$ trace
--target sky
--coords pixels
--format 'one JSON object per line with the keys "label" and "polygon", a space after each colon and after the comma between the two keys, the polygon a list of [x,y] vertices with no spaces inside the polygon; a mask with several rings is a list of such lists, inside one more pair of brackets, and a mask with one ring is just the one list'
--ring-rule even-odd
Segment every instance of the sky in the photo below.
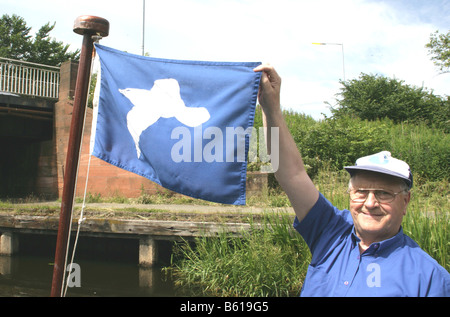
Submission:
{"label": "sky", "polygon": [[[192,60],[255,62],[271,63],[282,77],[281,98],[282,107],[320,119],[331,114],[329,107],[336,105],[336,98],[342,86],[339,81],[357,79],[362,73],[385,76],[402,80],[407,84],[426,88],[438,95],[450,95],[450,73],[440,74],[438,68],[433,64],[425,46],[433,32],[447,33],[450,28],[450,0],[228,0],[145,0],[144,51],[153,57]],[[81,47],[82,37],[73,32],[73,23],[79,15],[93,15],[107,19],[110,24],[109,36],[102,39],[100,44],[136,54],[142,54],[143,38],[143,0],[120,1],[116,0],[101,1],[85,0],[68,1],[46,0],[0,0],[0,14],[16,14],[24,18],[35,33],[43,24],[56,22],[55,29],[49,34],[58,40],[70,45],[71,51]],[[315,45],[311,43],[328,43],[328,45]]]}

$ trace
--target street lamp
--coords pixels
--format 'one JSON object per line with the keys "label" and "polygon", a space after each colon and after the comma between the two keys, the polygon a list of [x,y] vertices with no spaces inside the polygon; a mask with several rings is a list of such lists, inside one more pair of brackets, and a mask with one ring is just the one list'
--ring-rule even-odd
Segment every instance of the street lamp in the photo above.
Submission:
{"label": "street lamp", "polygon": [[343,79],[345,82],[345,66],[344,49],[344,45],[341,43],[313,43],[311,44],[318,45],[340,45],[342,49],[342,56],[343,72]]}

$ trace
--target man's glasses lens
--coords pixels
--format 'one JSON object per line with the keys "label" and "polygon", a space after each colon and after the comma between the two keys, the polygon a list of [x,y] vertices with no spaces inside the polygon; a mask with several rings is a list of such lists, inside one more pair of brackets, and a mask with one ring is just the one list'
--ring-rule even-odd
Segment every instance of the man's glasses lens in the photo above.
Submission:
{"label": "man's glasses lens", "polygon": [[382,190],[374,190],[359,189],[355,190],[351,190],[350,193],[350,199],[354,202],[365,202],[370,192],[373,191],[375,197],[379,203],[388,203],[393,201],[398,193],[393,193]]}

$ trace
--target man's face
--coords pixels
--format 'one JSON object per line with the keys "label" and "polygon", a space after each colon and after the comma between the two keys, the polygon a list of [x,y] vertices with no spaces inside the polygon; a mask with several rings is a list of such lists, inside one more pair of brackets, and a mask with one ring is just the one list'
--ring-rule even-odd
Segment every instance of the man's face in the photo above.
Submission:
{"label": "man's face", "polygon": [[[373,191],[370,191],[365,202],[356,202],[350,201],[350,211],[354,222],[356,233],[361,240],[367,244],[388,239],[398,233],[403,217],[406,213],[406,209],[410,199],[410,193],[401,193],[395,196],[394,200],[389,203],[379,203],[376,198]],[[387,176],[382,174],[369,172],[359,172],[354,178],[352,184],[353,189],[381,189],[393,193],[398,193],[403,189],[401,181],[397,178]]]}

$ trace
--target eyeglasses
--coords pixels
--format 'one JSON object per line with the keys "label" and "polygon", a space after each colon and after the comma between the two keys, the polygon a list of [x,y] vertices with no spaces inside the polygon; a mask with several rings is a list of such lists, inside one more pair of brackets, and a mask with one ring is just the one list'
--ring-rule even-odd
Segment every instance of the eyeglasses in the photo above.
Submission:
{"label": "eyeglasses", "polygon": [[348,191],[350,195],[350,200],[353,202],[358,203],[362,203],[366,201],[368,196],[370,192],[373,192],[376,199],[380,204],[384,204],[392,202],[398,194],[405,192],[405,190],[399,191],[401,192],[394,193],[381,189],[365,189],[359,188],[361,189],[353,189]]}

